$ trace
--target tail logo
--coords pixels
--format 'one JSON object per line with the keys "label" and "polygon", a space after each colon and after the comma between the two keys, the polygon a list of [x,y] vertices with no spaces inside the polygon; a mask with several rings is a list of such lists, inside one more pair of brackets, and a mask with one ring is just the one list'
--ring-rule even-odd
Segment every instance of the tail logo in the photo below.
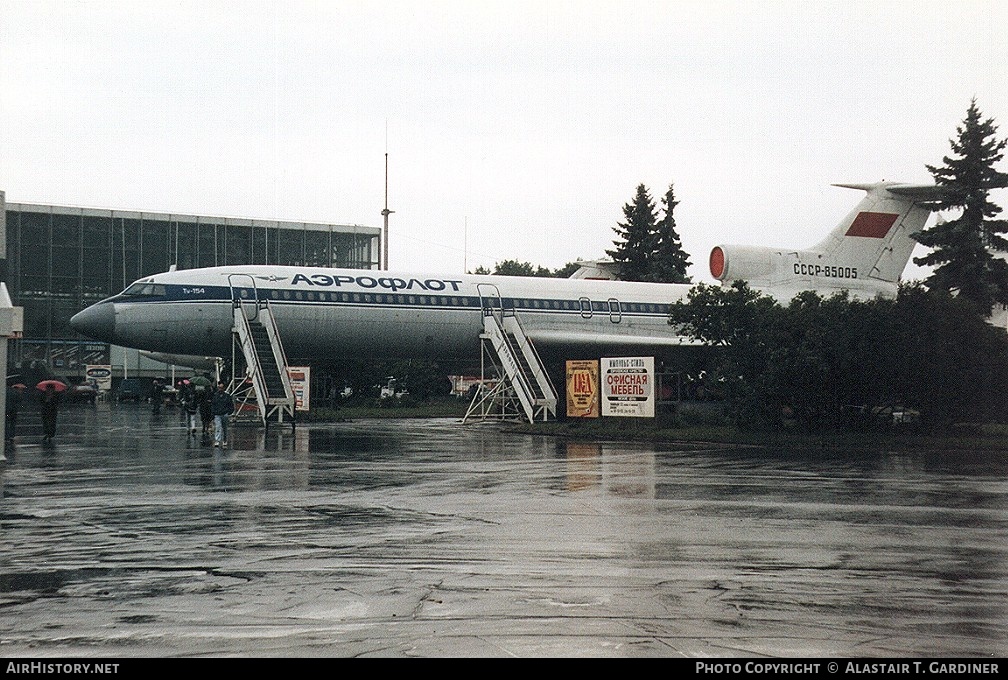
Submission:
{"label": "tail logo", "polygon": [[845,235],[872,238],[884,238],[887,234],[899,216],[898,214],[883,213],[875,212],[860,212],[852,222]]}

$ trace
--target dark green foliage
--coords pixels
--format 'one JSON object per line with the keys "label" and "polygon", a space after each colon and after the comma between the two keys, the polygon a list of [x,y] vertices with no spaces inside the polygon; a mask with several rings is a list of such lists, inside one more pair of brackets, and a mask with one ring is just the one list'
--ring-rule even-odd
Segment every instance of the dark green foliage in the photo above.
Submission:
{"label": "dark green foliage", "polygon": [[650,257],[656,246],[655,230],[657,221],[654,203],[645,185],[639,184],[634,200],[622,207],[626,220],[613,229],[618,234],[614,243],[615,249],[605,251],[619,267],[620,279],[627,281],[647,281],[649,276]]}
{"label": "dark green foliage", "polygon": [[518,276],[551,277],[553,274],[549,269],[541,266],[534,266],[530,263],[526,262],[519,262],[516,260],[505,260],[496,264],[494,275]]}
{"label": "dark green foliage", "polygon": [[553,278],[569,278],[582,266],[581,262],[570,262],[558,269],[553,274]]}
{"label": "dark green foliage", "polygon": [[945,156],[943,167],[927,166],[938,185],[947,188],[948,194],[936,207],[941,210],[957,209],[962,211],[957,219],[941,222],[915,236],[920,243],[933,249],[928,255],[913,260],[918,264],[937,267],[925,282],[930,289],[956,293],[961,297],[974,303],[985,315],[994,303],[1008,303],[1008,266],[1003,259],[995,258],[990,251],[1008,251],[1008,241],[1002,236],[1008,229],[1008,221],[992,219],[1002,210],[988,199],[989,190],[1008,186],[1008,175],[995,169],[993,165],[1002,159],[1006,141],[993,138],[997,129],[992,119],[982,120],[982,115],[973,99],[962,125],[957,128],[958,139],[950,141],[954,156]]}
{"label": "dark green foliage", "polygon": [[683,250],[679,235],[676,230],[674,211],[679,202],[675,200],[673,186],[671,185],[662,200],[664,208],[664,216],[656,223],[656,242],[655,251],[653,255],[648,280],[663,283],[690,283],[691,279],[686,273],[690,264],[689,255]]}
{"label": "dark green foliage", "polygon": [[916,285],[903,287],[897,299],[851,300],[844,294],[825,299],[812,292],[801,293],[786,307],[738,282],[728,289],[699,284],[686,301],[674,305],[670,321],[705,343],[722,347],[708,371],[732,408],[739,426],[754,428],[780,427],[792,421],[807,431],[823,431],[846,427],[891,424],[891,412],[909,409],[919,414],[922,427],[939,430],[961,422],[1005,422],[1006,412],[1000,388],[1008,378],[1008,334],[985,323],[969,302]]}
{"label": "dark green foliage", "polygon": [[353,392],[350,402],[371,401],[380,397],[381,387],[387,383],[389,377],[395,378],[399,389],[407,389],[411,399],[420,402],[447,396],[452,389],[447,370],[438,363],[429,361],[388,359],[382,361],[354,358],[343,358],[328,364],[317,366],[318,380],[325,374],[330,383],[340,387],[349,386]]}
{"label": "dark green foliage", "polygon": [[[686,273],[690,264],[689,255],[683,250],[674,219],[674,209],[678,204],[671,185],[662,199],[664,213],[659,221],[655,209],[655,205],[645,185],[640,184],[632,203],[626,204],[623,209],[626,221],[614,228],[619,237],[614,242],[615,249],[605,251],[619,267],[619,279],[627,281],[647,281],[669,283],[690,283],[690,278]],[[579,262],[571,262],[556,271],[515,260],[504,260],[496,264],[493,272],[482,266],[476,268],[472,273],[514,276],[526,276],[568,278],[581,266]]]}
{"label": "dark green foliage", "polygon": [[899,330],[899,352],[892,361],[903,361],[898,384],[906,404],[921,412],[922,421],[936,428],[963,422],[1006,422],[1006,406],[1003,396],[1003,387],[1008,379],[1008,341],[1004,330],[995,328],[986,322],[966,300],[938,292],[931,292],[918,285],[903,287],[894,308],[895,316],[894,323]]}
{"label": "dark green foliage", "polygon": [[708,368],[705,379],[707,392],[722,395],[733,408],[740,426],[751,426],[779,419],[781,404],[772,387],[766,383],[767,371],[775,343],[771,337],[779,326],[776,320],[784,311],[772,299],[758,294],[741,281],[727,289],[700,283],[690,291],[686,302],[678,302],[672,307],[670,323],[681,326],[681,331],[709,345],[721,348]]}
{"label": "dark green foliage", "polygon": [[645,281],[669,283],[690,283],[690,278],[686,273],[690,263],[688,254],[683,249],[675,226],[674,209],[678,205],[671,185],[662,200],[664,211],[660,221],[655,211],[655,205],[646,186],[642,184],[638,187],[633,202],[625,205],[623,209],[626,220],[613,228],[619,237],[614,241],[614,249],[605,251],[619,267],[619,279],[627,281]]}
{"label": "dark green foliage", "polygon": [[482,266],[478,267],[472,272],[473,274],[535,277],[568,278],[582,265],[578,262],[568,263],[563,267],[554,271],[542,266],[537,266],[527,262],[520,262],[516,260],[505,260],[495,264],[493,272]]}

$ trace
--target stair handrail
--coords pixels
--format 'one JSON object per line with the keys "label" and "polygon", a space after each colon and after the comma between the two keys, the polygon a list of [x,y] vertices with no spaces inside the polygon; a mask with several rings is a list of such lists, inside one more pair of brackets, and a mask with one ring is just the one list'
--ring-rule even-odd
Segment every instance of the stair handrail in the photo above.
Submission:
{"label": "stair handrail", "polygon": [[263,323],[270,337],[273,354],[279,368],[286,399],[293,403],[295,398],[288,368],[289,364],[276,321],[268,301],[265,297],[258,302],[258,307],[266,312],[262,317],[269,320]]}
{"label": "stair handrail", "polygon": [[[493,329],[490,338],[494,345],[499,358],[504,365],[503,370],[523,406],[530,421],[534,421],[534,410],[535,396],[522,367],[515,356],[513,350],[508,343],[502,324],[495,314],[484,314],[484,330],[490,334],[489,324]],[[503,347],[503,351],[497,346],[498,342]]]}
{"label": "stair handrail", "polygon": [[255,279],[252,275],[245,273],[232,273],[228,275],[228,282],[231,294],[232,304],[234,308],[242,308],[244,312],[244,302],[243,295],[244,289],[235,286],[233,279],[237,277],[243,277],[248,279],[251,283],[253,298],[253,317],[246,317],[247,321],[257,319],[259,307],[258,303],[259,299],[259,293]]}
{"label": "stair handrail", "polygon": [[[271,309],[268,296],[260,293],[256,283],[255,277],[247,273],[233,273],[228,275],[228,282],[231,289],[232,303],[234,307],[240,307],[244,311],[246,301],[242,295],[243,289],[236,288],[233,279],[237,277],[247,278],[251,283],[252,292],[253,316],[245,315],[246,321],[250,322],[264,318],[269,321],[263,323],[270,338],[271,350],[278,367],[284,387],[285,399],[293,403],[294,395],[288,371],[288,361],[276,321]],[[263,370],[257,365],[260,375]],[[264,310],[266,314],[259,314]]]}
{"label": "stair handrail", "polygon": [[548,371],[545,370],[544,365],[538,352],[534,344],[528,336],[517,314],[513,313],[510,317],[519,330],[524,341],[519,350],[525,353],[525,347],[527,347],[532,356],[530,357],[526,355],[526,359],[531,365],[534,357],[535,363],[539,368],[539,372],[545,378],[545,386],[537,379],[541,388],[549,387],[549,394],[544,395],[552,401],[554,405],[554,410],[558,399],[557,392]]}
{"label": "stair handrail", "polygon": [[[263,369],[259,361],[251,331],[250,324],[260,319],[260,312],[265,296],[261,296],[254,277],[247,273],[233,273],[228,275],[228,283],[230,288],[236,328],[240,329],[238,333],[245,361],[247,374],[251,381],[258,405],[261,420],[265,423],[268,416],[269,398]],[[248,300],[248,296],[244,288],[235,285],[235,279],[244,279],[251,283],[252,299]],[[251,301],[252,315],[246,314],[246,307]],[[285,394],[289,392],[289,387],[285,382]],[[286,369],[282,372],[286,375]]]}

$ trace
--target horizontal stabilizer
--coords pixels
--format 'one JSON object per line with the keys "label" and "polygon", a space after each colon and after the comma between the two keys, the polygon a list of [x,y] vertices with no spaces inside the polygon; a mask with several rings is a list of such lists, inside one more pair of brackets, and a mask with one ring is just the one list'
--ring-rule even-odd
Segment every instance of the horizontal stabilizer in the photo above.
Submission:
{"label": "horizontal stabilizer", "polygon": [[920,201],[937,201],[949,195],[949,191],[946,187],[930,184],[890,183],[837,183],[832,186],[869,191],[882,187],[891,193]]}

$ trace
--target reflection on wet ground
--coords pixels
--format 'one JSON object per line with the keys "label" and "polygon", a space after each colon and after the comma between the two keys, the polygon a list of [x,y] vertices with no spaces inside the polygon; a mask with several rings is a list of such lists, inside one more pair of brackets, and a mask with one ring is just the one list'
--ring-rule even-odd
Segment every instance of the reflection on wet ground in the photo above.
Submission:
{"label": "reflection on wet ground", "polygon": [[0,655],[9,656],[884,656],[1004,656],[1008,648],[1008,464],[980,456],[875,452],[783,453],[690,446],[576,442],[508,432],[492,424],[462,426],[455,420],[404,420],[300,425],[297,430],[235,426],[228,450],[216,450],[187,433],[177,413],[154,415],[139,405],[64,408],[55,444],[44,448],[29,412],[0,469]]}

